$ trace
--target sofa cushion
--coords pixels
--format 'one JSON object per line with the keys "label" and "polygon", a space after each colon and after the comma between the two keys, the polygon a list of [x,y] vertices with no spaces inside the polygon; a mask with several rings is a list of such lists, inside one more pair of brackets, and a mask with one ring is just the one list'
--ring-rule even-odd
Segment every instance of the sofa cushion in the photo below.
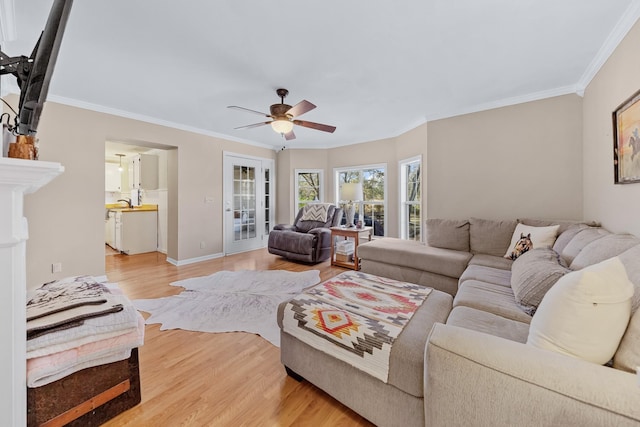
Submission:
{"label": "sofa cushion", "polygon": [[508,248],[514,230],[518,222],[509,220],[499,221],[475,218],[470,218],[470,249],[473,254],[479,253],[497,256],[503,256]]}
{"label": "sofa cushion", "polygon": [[500,269],[506,270],[510,270],[513,262],[513,260],[504,258],[505,257],[483,254],[474,254],[469,263],[469,265],[477,265]]}
{"label": "sofa cushion", "polygon": [[633,247],[619,255],[619,258],[625,267],[628,276],[635,287],[631,310],[633,314],[629,324],[618,349],[614,357],[613,366],[633,373],[640,365],[640,324],[640,245]]}
{"label": "sofa cushion", "polygon": [[589,227],[579,231],[572,239],[571,239],[560,253],[564,261],[570,266],[575,258],[586,245],[611,233],[603,228],[595,227]]}
{"label": "sofa cushion", "polygon": [[578,270],[616,256],[634,246],[640,244],[640,239],[630,234],[608,234],[586,245],[578,254],[571,263],[569,267],[573,270]]}
{"label": "sofa cushion", "polygon": [[640,310],[637,310],[632,316],[618,348],[614,356],[613,363],[614,368],[623,370],[634,373],[640,366],[640,337]]}
{"label": "sofa cushion", "polygon": [[469,221],[465,220],[437,219],[426,219],[426,242],[429,246],[447,249],[469,252]]}
{"label": "sofa cushion", "polygon": [[579,223],[574,225],[570,226],[559,234],[553,246],[553,248],[557,253],[561,254],[565,248],[568,243],[574,238],[577,233],[584,229],[589,228],[588,224]]}
{"label": "sofa cushion", "polygon": [[640,245],[637,245],[621,253],[618,257],[625,267],[628,276],[630,280],[634,285],[634,295],[632,299],[632,313],[634,313],[640,309]]}
{"label": "sofa cushion", "polygon": [[631,310],[631,299],[634,288],[627,276],[625,268],[619,258],[615,257],[581,270],[572,272],[562,277],[545,295],[531,323],[527,344],[591,362],[601,364],[609,362],[614,355],[629,322]]}
{"label": "sofa cushion", "polygon": [[[527,251],[536,248],[552,247],[556,239],[559,225],[555,225],[544,227],[537,227],[521,224],[517,224],[511,239],[510,245],[505,253],[504,257],[514,260]],[[525,245],[521,244],[524,241],[528,243]]]}
{"label": "sofa cushion", "polygon": [[530,251],[524,254],[513,262],[511,273],[511,287],[513,291],[517,302],[527,314],[533,315],[546,293],[559,279],[570,271],[564,264],[558,254],[550,248],[538,248]]}
{"label": "sofa cushion", "polygon": [[474,280],[466,280],[459,288],[453,303],[453,307],[464,306],[491,313],[510,319],[529,324],[532,317],[528,315],[516,304],[515,297],[511,288]]}
{"label": "sofa cushion", "polygon": [[462,274],[459,280],[459,285],[468,280],[476,280],[503,286],[510,287],[511,285],[511,272],[507,270],[496,268],[479,265],[469,265]]}
{"label": "sofa cushion", "polygon": [[469,307],[459,306],[453,309],[450,314],[446,324],[448,325],[461,327],[518,342],[526,343],[529,329],[529,324],[505,318],[489,312],[477,310]]}
{"label": "sofa cushion", "polygon": [[422,397],[424,390],[423,382],[424,368],[424,352],[428,336],[434,323],[445,323],[452,307],[452,296],[434,289],[416,312],[392,346],[389,363],[389,374],[388,383],[405,392],[418,397]]}
{"label": "sofa cushion", "polygon": [[548,220],[542,219],[520,218],[517,222],[527,225],[537,227],[543,227],[555,225],[558,225],[558,234],[562,233],[571,227],[581,224],[585,226],[589,226],[585,222],[581,221],[573,220]]}
{"label": "sofa cushion", "polygon": [[397,238],[386,237],[361,244],[358,248],[358,256],[364,259],[423,270],[458,279],[466,267],[472,255],[466,252],[437,248],[424,245],[420,243]]}

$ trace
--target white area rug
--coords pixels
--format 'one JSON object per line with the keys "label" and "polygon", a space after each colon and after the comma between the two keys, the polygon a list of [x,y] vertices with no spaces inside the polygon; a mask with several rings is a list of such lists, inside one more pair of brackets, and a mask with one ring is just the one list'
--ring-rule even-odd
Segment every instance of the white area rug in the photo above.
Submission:
{"label": "white area rug", "polygon": [[258,334],[276,346],[280,346],[280,336],[276,318],[279,303],[292,297],[299,293],[305,288],[320,282],[319,270],[312,270],[298,273],[281,270],[255,271],[244,270],[242,271],[222,271],[209,276],[193,278],[171,283],[172,286],[184,287],[185,291],[178,295],[155,299],[140,299],[131,301],[137,309],[152,314],[146,321],[147,324],[161,323],[160,330],[177,329],[205,332],[226,332],[243,331]]}

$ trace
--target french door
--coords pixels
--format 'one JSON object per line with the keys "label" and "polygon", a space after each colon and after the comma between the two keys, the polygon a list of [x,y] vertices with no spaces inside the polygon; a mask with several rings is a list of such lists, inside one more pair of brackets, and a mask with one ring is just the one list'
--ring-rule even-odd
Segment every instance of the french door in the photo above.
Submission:
{"label": "french door", "polygon": [[224,153],[224,206],[225,254],[229,254],[253,250],[266,246],[268,234],[273,223],[275,198],[273,194],[274,182],[273,160],[245,156],[229,153]]}

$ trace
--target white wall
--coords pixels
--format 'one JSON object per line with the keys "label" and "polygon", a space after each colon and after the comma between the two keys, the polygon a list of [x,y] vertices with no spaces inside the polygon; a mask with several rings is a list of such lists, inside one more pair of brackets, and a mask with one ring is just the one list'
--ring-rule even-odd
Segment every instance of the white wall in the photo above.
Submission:
{"label": "white wall", "polygon": [[640,183],[618,185],[614,185],[612,112],[628,98],[640,89],[640,23],[636,23],[585,90],[583,106],[584,160],[584,212],[586,217],[600,220],[604,227],[614,232],[628,232],[640,237]]}

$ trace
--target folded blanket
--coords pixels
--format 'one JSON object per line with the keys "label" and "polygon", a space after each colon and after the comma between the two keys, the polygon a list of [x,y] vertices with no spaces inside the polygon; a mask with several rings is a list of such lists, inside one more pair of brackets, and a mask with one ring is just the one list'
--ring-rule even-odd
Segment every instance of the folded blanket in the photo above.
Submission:
{"label": "folded blanket", "polygon": [[102,316],[122,310],[123,305],[115,301],[109,289],[103,284],[99,283],[89,276],[76,276],[48,283],[37,289],[30,294],[27,304],[27,340],[63,329],[68,329],[76,327],[82,324],[84,320],[94,317]]}
{"label": "folded blanket", "polygon": [[29,321],[78,307],[90,305],[100,305],[107,302],[106,295],[111,294],[106,286],[96,281],[90,276],[75,276],[47,283],[36,289],[30,293],[27,303],[27,321]]}
{"label": "folded blanket", "polygon": [[122,305],[123,309],[118,312],[103,316],[91,318],[84,320],[82,325],[45,334],[34,338],[27,341],[27,359],[55,353],[77,347],[89,343],[121,335],[137,327],[138,313],[126,296],[113,294],[109,297],[113,303]]}
{"label": "folded blanket", "polygon": [[127,332],[117,336],[81,345],[77,347],[44,356],[27,359],[27,386],[32,388],[42,386],[58,380],[83,369],[126,359],[130,356],[132,348],[141,346],[144,341],[145,322],[143,317],[137,312],[137,326]]}

